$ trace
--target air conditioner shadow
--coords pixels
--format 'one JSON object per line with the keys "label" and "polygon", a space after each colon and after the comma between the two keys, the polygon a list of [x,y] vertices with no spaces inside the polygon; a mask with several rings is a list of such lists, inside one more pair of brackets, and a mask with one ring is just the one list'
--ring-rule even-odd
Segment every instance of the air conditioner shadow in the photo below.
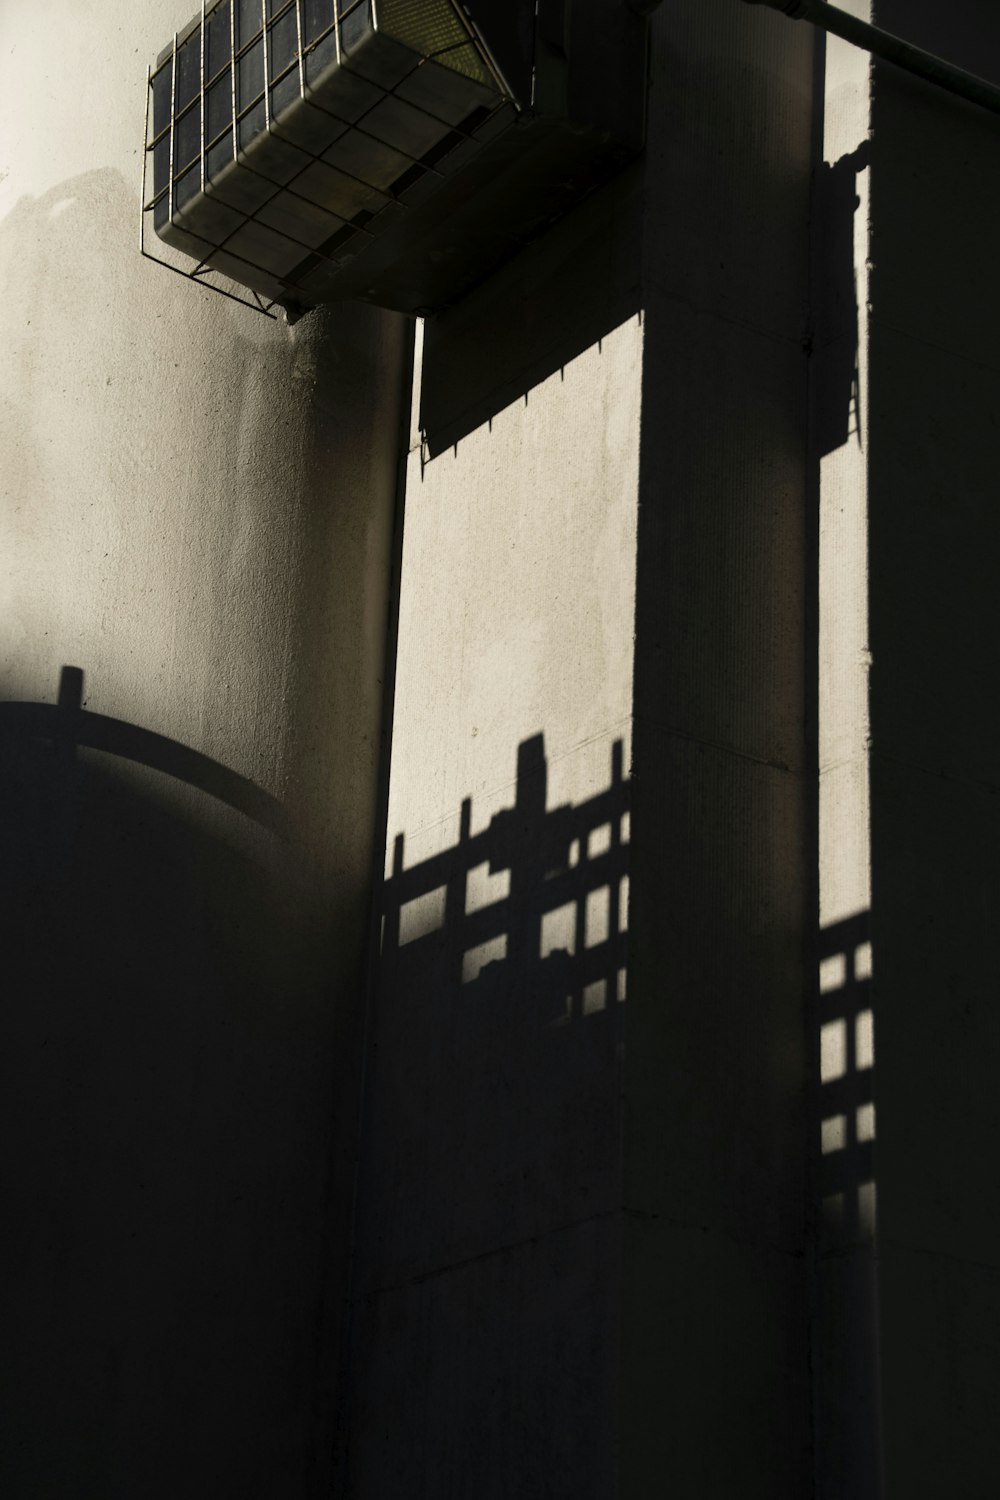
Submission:
{"label": "air conditioner shadow", "polygon": [[419,421],[427,455],[433,459],[527,393],[640,310],[641,176],[639,167],[632,165],[449,309],[425,321]]}

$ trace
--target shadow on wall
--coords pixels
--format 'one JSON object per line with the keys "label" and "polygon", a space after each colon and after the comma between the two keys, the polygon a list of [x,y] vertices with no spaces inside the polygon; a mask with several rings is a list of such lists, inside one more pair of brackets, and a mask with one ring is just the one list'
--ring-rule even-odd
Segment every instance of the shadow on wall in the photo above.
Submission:
{"label": "shadow on wall", "polygon": [[624,925],[628,804],[620,741],[614,742],[611,787],[586,803],[546,809],[547,771],[543,736],[537,735],[518,746],[516,802],[474,837],[471,833],[471,799],[462,801],[459,841],[453,849],[406,870],[404,834],[394,840],[392,873],[383,891],[382,969],[395,985],[401,961],[407,971],[420,962],[418,953],[430,950],[454,966],[444,983],[499,985],[499,992],[516,991],[536,1024],[568,1024],[578,1017],[607,1009],[609,995],[624,1000]]}
{"label": "shadow on wall", "polygon": [[308,872],[283,837],[280,806],[253,784],[180,744],[81,709],[82,672],[64,667],[58,705],[0,703],[0,900],[5,919],[0,1051],[0,1158],[4,1188],[0,1470],[4,1494],[39,1496],[247,1497],[313,1493],[304,1477],[313,1429],[324,1216],[337,1048],[320,914],[309,911]]}
{"label": "shadow on wall", "polygon": [[[425,321],[420,421],[429,457],[438,455],[561,368],[640,310],[641,172],[637,164],[603,187],[446,312]],[[153,263],[140,260],[133,236],[123,237],[123,227],[137,221],[138,201],[117,171],[93,171],[59,185],[39,199],[21,199],[0,225],[0,280],[19,304],[34,311],[12,329],[11,367],[22,371],[11,399],[30,388],[39,321],[55,318],[104,328],[104,335],[79,340],[81,368],[68,370],[66,378],[97,387],[105,375],[83,359],[84,351],[113,341],[142,363],[151,356],[144,340],[136,344],[134,333],[149,318],[147,275],[160,278],[161,320],[153,350],[163,353],[164,319],[176,307],[181,330],[194,298],[225,338],[243,329],[258,362],[274,325]],[[236,399],[229,365],[214,373],[226,404]],[[243,361],[238,378],[250,379],[251,361]],[[24,426],[31,428],[30,403],[21,415]],[[207,410],[216,408],[214,392],[204,397]],[[111,306],[117,314],[106,328]]]}
{"label": "shadow on wall", "polygon": [[[425,320],[419,423],[428,456],[432,459],[550,376],[642,309],[642,245],[643,203],[641,166],[627,169],[447,311]],[[854,263],[854,217],[859,204],[856,176],[869,165],[870,146],[865,142],[832,165],[821,165],[815,188],[813,326],[806,345],[814,356],[812,402],[818,458],[861,436],[858,421],[860,408],[857,293]]]}
{"label": "shadow on wall", "polygon": [[875,1225],[874,1143],[875,1139],[874,1061],[874,1033],[870,991],[872,955],[867,912],[825,928],[820,934],[820,1101],[819,1118],[820,1172],[819,1193],[824,1240],[828,1244],[850,1244],[872,1236]]}
{"label": "shadow on wall", "polygon": [[[411,1061],[421,1033],[437,1058],[455,1048],[442,1076],[449,1081],[430,1104],[400,1088],[399,1097],[429,1141],[421,1175],[421,1213],[400,1212],[398,1223],[408,1243],[404,1256],[435,1262],[440,1254],[466,1254],[537,1231],[540,1217],[552,1213],[552,1193],[564,1195],[567,1220],[585,1207],[595,1161],[618,1148],[610,1118],[605,1146],[582,1152],[575,1167],[565,1164],[560,1185],[547,1176],[546,1154],[564,1138],[565,1122],[585,1102],[578,1094],[582,1080],[566,1052],[576,1034],[591,1032],[595,1040],[579,1044],[597,1070],[585,1083],[601,1088],[601,1073],[618,1038],[626,977],[628,785],[623,776],[621,742],[614,743],[610,786],[582,804],[546,808],[547,766],[540,734],[518,747],[516,800],[477,834],[471,834],[471,801],[463,803],[458,844],[407,870],[403,835],[394,840],[393,869],[384,889],[380,993],[395,1015],[392,1051]],[[477,1197],[456,1203],[453,1190],[458,1141],[465,1161],[461,1174]],[[423,1249],[413,1241],[416,1223],[422,1222]],[[437,1071],[428,1054],[428,1077]],[[614,1104],[613,1087],[602,1106]],[[436,1182],[424,1175],[431,1162]]]}
{"label": "shadow on wall", "polygon": [[854,250],[854,218],[860,202],[857,192],[857,175],[867,167],[871,153],[867,140],[832,165],[821,163],[816,183],[813,231],[814,278],[812,290],[813,318],[811,384],[812,440],[818,460],[853,439],[861,443],[860,417],[859,326]]}
{"label": "shadow on wall", "polygon": [[255,784],[208,757],[180,743],[127,722],[83,710],[83,671],[77,667],[62,667],[56,706],[34,702],[0,703],[0,732],[7,738],[50,742],[55,764],[71,761],[80,747],[102,751],[175,778],[219,800],[279,836],[290,837],[291,827],[282,804]]}
{"label": "shadow on wall", "polygon": [[877,1292],[875,1246],[876,1223],[874,1022],[871,997],[872,953],[869,913],[865,911],[824,928],[819,935],[819,1078],[811,1127],[815,1211],[819,1220],[815,1236],[815,1335],[818,1346],[817,1452],[820,1493],[876,1500],[881,1491]]}
{"label": "shadow on wall", "polygon": [[640,167],[628,168],[444,313],[425,320],[419,422],[428,457],[437,456],[535,387],[641,310],[640,264],[642,199]]}
{"label": "shadow on wall", "polygon": [[[136,242],[137,194],[116,171],[101,169],[67,180],[38,198],[22,197],[0,225],[0,274],[8,316],[0,378],[0,496],[10,557],[0,664],[15,697],[33,696],[45,635],[72,640],[105,617],[127,638],[146,693],[135,716],[151,722],[165,707],[159,639],[172,631],[174,659],[184,667],[190,704],[218,697],[213,732],[282,695],[282,713],[263,718],[247,746],[251,754],[279,754],[283,791],[301,839],[322,864],[348,926],[366,923],[370,904],[376,770],[401,404],[408,408],[412,331],[404,318],[357,303],[323,307],[289,330],[141,257]],[[95,667],[117,656],[112,635],[95,635]]]}
{"label": "shadow on wall", "polygon": [[[610,785],[580,804],[548,807],[544,743],[540,734],[519,745],[515,801],[473,833],[471,801],[463,801],[457,844],[407,869],[403,836],[396,838],[382,905],[382,949],[372,1041],[359,1233],[351,1493],[424,1495],[435,1491],[447,1472],[449,1494],[609,1494],[617,1290],[616,1215],[620,1208],[620,1077],[625,989],[629,794],[620,741],[613,746]],[[497,1474],[495,1434],[516,1430],[520,1436],[503,1475]],[[385,1412],[394,1412],[391,1438],[384,1435]]]}

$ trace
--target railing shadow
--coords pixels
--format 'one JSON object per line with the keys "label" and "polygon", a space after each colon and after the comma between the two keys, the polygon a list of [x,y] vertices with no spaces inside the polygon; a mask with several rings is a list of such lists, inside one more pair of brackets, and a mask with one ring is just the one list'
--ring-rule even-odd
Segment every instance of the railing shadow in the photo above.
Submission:
{"label": "railing shadow", "polygon": [[[440,983],[520,995],[539,1025],[561,1024],[607,1008],[610,1001],[624,999],[625,946],[623,884],[627,876],[627,833],[622,832],[629,805],[620,740],[613,747],[610,787],[582,803],[546,809],[547,772],[542,735],[519,746],[515,805],[495,815],[483,832],[471,835],[471,799],[462,801],[458,844],[445,852],[406,870],[404,835],[395,838],[392,872],[383,889],[382,971],[390,984],[398,984],[402,965],[411,970],[431,958]],[[480,904],[474,890],[475,875],[481,871],[494,881],[506,874],[507,894]],[[420,906],[440,892],[445,896],[440,925],[421,932]]]}
{"label": "railing shadow", "polygon": [[822,929],[819,942],[820,988],[819,1194],[822,1207],[823,1236],[827,1244],[850,1244],[873,1235],[875,1223],[874,1141],[875,1131],[873,1017],[871,1007],[871,946],[867,911]]}
{"label": "railing shadow", "polygon": [[[371,1182],[393,1184],[382,1204],[382,1275],[391,1279],[510,1243],[605,1208],[613,1201],[619,1166],[618,1069],[626,970],[628,791],[620,742],[613,746],[610,785],[581,803],[547,808],[547,768],[542,737],[536,736],[518,747],[516,799],[474,835],[470,800],[463,801],[457,844],[407,870],[403,837],[395,840],[392,871],[384,887],[371,1141],[378,1160],[369,1167]],[[421,1141],[418,1162],[407,1165],[401,1141]]]}
{"label": "railing shadow", "polygon": [[[533,1430],[572,1435],[572,1451],[548,1441],[542,1467],[565,1494],[601,1493],[615,1408],[606,1353],[617,1321],[616,1227],[621,1201],[621,1080],[627,941],[629,787],[620,741],[612,746],[609,784],[579,803],[548,806],[548,767],[540,734],[519,745],[514,799],[475,832],[471,798],[462,802],[457,840],[443,851],[407,867],[405,838],[397,837],[382,895],[382,942],[370,1043],[358,1224],[352,1478],[365,1493],[421,1493],[454,1441],[448,1411],[474,1412],[513,1402],[530,1414]],[[488,1445],[463,1449],[462,1493],[493,1493],[488,1467],[497,1455]],[[378,1413],[399,1413],[391,1446],[380,1440]],[[526,1360],[524,1350],[562,1348],[563,1355]],[[413,1472],[391,1467],[406,1453]],[[451,1329],[428,1340],[427,1326]]]}
{"label": "railing shadow", "polygon": [[819,933],[818,1074],[812,1123],[813,1199],[818,1220],[814,1240],[814,1335],[817,1346],[817,1458],[821,1492],[873,1500],[880,1494],[880,1425],[876,1232],[876,1146],[874,1021],[871,990],[872,951],[868,910],[823,928]]}

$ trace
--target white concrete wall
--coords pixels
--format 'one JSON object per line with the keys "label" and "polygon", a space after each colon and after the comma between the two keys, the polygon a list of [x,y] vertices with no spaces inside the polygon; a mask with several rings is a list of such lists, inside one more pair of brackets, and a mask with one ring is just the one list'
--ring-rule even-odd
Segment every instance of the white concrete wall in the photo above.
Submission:
{"label": "white concrete wall", "polygon": [[[816,1494],[861,1497],[879,1494],[880,1453],[875,1246],[876,1189],[872,1162],[877,1113],[873,1095],[874,1033],[871,1005],[871,868],[869,784],[868,479],[871,432],[869,419],[870,57],[866,52],[831,36],[823,39],[822,165],[817,167],[812,234],[813,354],[810,362],[811,446],[817,484],[817,520],[818,998],[810,1058],[815,1096],[809,1122],[814,1226],[812,1327]],[[870,20],[870,5],[856,0],[850,12]]]}
{"label": "white concrete wall", "polygon": [[5,953],[3,1137],[9,1255],[5,1254],[5,1493],[48,1495],[304,1495],[328,1473],[346,1215],[345,1155],[356,1121],[355,1029],[364,980],[389,569],[407,333],[401,321],[365,308],[314,316],[291,330],[220,299],[138,256],[138,209],[146,64],[188,14],[163,0],[136,8],[49,0],[4,9],[0,54],[0,698],[52,704],[64,663],[84,669],[86,709],[155,731],[246,777],[284,804],[295,833],[284,845],[209,795],[99,752],[81,753],[69,771],[5,717]]}

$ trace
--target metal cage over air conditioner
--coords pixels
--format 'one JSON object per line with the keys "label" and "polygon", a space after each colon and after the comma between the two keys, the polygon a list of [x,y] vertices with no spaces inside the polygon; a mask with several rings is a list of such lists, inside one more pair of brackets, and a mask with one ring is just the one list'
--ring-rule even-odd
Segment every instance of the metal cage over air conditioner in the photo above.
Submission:
{"label": "metal cage over air conditioner", "polygon": [[644,114],[644,23],[618,0],[346,0],[211,0],[159,55],[149,77],[142,220],[144,253],[149,254],[148,221],[164,246],[181,253],[167,264],[265,311],[304,308],[355,297],[412,314],[443,308],[602,180],[641,146]]}

